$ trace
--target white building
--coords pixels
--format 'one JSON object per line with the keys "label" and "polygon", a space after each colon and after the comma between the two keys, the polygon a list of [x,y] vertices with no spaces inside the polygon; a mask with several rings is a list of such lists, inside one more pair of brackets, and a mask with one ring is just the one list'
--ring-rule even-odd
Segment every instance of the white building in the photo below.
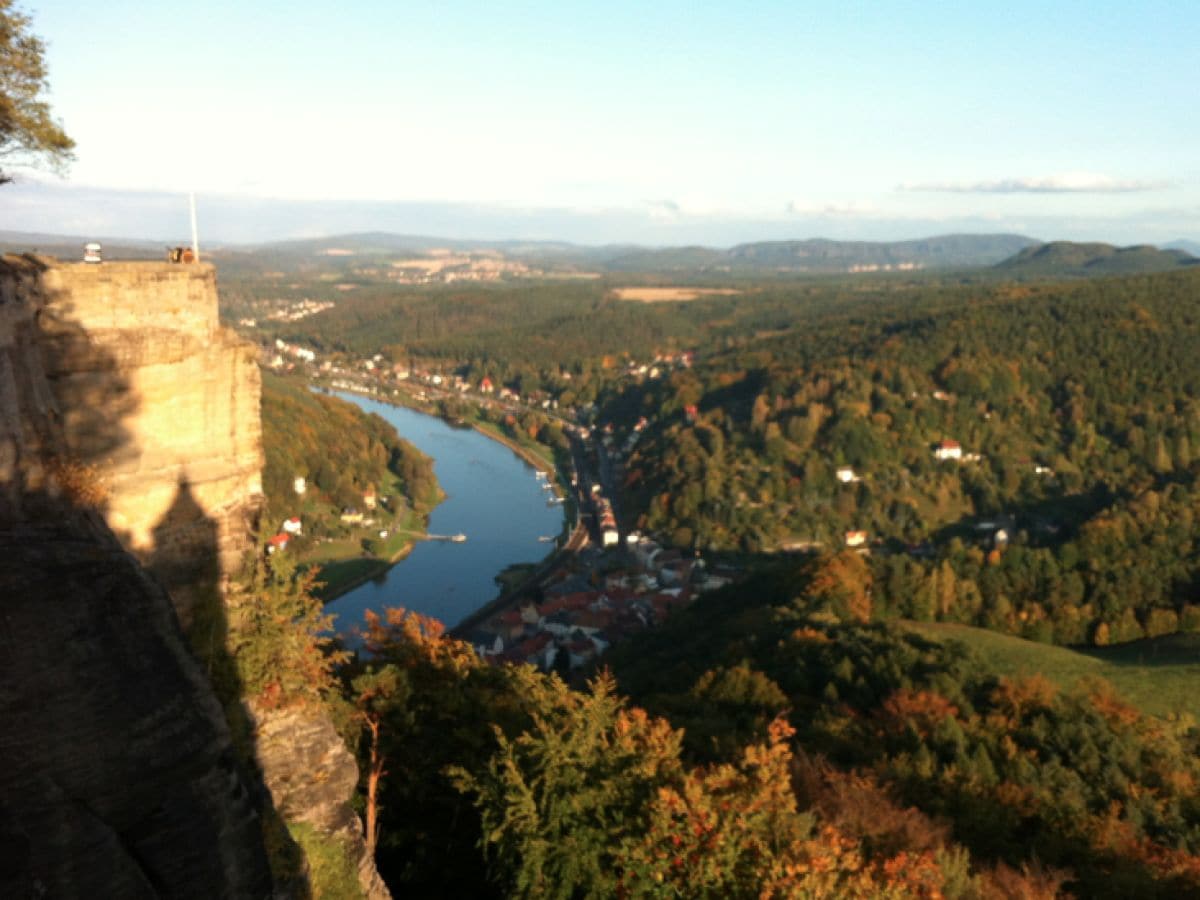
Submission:
{"label": "white building", "polygon": [[962,448],[960,442],[953,440],[942,440],[936,447],[934,451],[935,458],[939,460],[961,460],[962,456]]}
{"label": "white building", "polygon": [[866,531],[857,530],[859,531],[847,531],[845,534],[845,543],[847,547],[859,547],[865,544],[868,536]]}

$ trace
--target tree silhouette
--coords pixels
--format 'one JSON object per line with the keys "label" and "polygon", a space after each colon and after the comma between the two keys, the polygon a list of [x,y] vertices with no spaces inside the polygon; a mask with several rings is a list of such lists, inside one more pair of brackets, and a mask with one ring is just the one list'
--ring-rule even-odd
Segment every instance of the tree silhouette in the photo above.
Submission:
{"label": "tree silhouette", "polygon": [[[0,160],[17,165],[29,165],[41,161],[48,162],[53,168],[60,169],[71,159],[74,142],[51,117],[49,105],[41,98],[48,86],[43,42],[29,31],[31,18],[17,10],[11,0],[0,0]],[[9,183],[13,177],[0,169],[0,184]]]}

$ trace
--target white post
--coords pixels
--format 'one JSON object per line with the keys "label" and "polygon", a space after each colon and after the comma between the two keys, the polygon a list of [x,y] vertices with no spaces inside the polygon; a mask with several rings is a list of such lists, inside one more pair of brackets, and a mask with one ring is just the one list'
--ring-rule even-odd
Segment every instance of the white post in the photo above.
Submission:
{"label": "white post", "polygon": [[195,195],[193,191],[190,195],[190,210],[192,241],[192,246],[195,262],[200,262],[200,257],[196,211],[195,200]]}

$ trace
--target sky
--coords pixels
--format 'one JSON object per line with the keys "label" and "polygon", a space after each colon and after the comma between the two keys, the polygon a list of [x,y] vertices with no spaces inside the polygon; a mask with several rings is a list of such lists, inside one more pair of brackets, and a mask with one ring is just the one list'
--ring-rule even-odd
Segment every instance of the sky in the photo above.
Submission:
{"label": "sky", "polygon": [[957,231],[996,231],[1128,243],[1200,238],[1200,117],[1194,115],[1200,4],[1181,2],[887,2],[625,2],[370,2],[366,0],[165,4],[112,0],[86,9],[74,0],[25,0],[36,31],[47,43],[52,107],[78,145],[66,179],[35,172],[0,190],[0,229],[149,237],[186,229],[186,191],[197,191],[203,229],[213,240],[250,241],[371,230],[481,238],[544,238],[587,242],[712,243],[819,236],[890,240]]}

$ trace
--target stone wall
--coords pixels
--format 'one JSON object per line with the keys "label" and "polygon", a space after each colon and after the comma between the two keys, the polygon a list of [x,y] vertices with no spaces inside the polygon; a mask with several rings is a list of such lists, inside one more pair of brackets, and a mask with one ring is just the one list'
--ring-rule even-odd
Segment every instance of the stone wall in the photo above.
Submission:
{"label": "stone wall", "polygon": [[[104,515],[118,537],[166,586],[186,627],[197,592],[237,571],[252,544],[251,529],[261,503],[260,379],[253,348],[219,325],[216,281],[213,266],[152,263],[61,264],[9,258],[0,274],[0,349],[20,343],[33,350],[50,386],[50,396],[38,398],[57,430],[52,453],[69,464],[84,466],[105,492]],[[0,481],[4,480],[5,449],[0,446]],[[8,365],[30,365],[9,353]],[[0,387],[0,420],[4,417],[4,396]]]}

